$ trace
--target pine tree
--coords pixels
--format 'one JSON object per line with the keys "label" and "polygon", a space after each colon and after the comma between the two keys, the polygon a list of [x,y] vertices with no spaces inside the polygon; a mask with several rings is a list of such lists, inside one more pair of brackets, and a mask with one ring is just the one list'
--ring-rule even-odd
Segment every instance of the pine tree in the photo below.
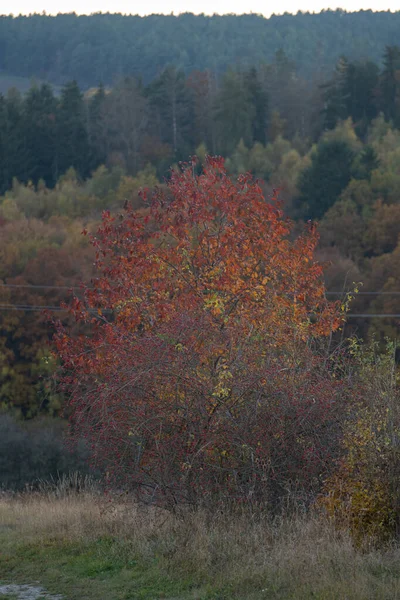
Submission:
{"label": "pine tree", "polygon": [[346,57],[341,57],[337,63],[335,69],[332,79],[326,83],[320,86],[323,93],[323,99],[324,103],[323,110],[323,129],[333,129],[339,120],[345,119],[347,115],[346,80],[349,63]]}
{"label": "pine tree", "polygon": [[301,173],[298,186],[300,193],[298,200],[298,205],[303,216],[307,219],[320,219],[336,201],[341,193],[347,186],[351,178],[354,155],[350,147],[346,142],[334,140],[321,142],[313,156],[311,166]]}
{"label": "pine tree", "polygon": [[88,135],[90,147],[90,155],[91,169],[94,169],[105,162],[107,154],[107,146],[105,120],[105,109],[106,95],[105,88],[101,82],[93,96],[90,99],[88,105]]}
{"label": "pine tree", "polygon": [[185,158],[193,148],[193,98],[186,84],[186,79],[183,72],[171,66],[166,68],[160,76],[147,87],[146,94],[150,104],[152,119],[151,127],[162,142],[171,145],[176,161]]}
{"label": "pine tree", "polygon": [[396,46],[387,46],[384,53],[383,62],[384,66],[381,81],[382,107],[387,120],[391,120],[395,126],[400,126],[400,47]]}
{"label": "pine tree", "polygon": [[13,178],[17,179],[21,182],[28,182],[28,171],[27,167],[29,160],[29,153],[27,147],[26,140],[25,123],[23,113],[23,100],[21,95],[17,89],[13,88],[7,93],[6,102],[6,117],[5,126],[6,154],[5,158],[7,167],[6,168],[8,175],[8,185],[10,185]]}
{"label": "pine tree", "polygon": [[88,175],[90,171],[90,151],[86,121],[85,108],[83,96],[76,82],[74,81],[65,85],[62,91],[57,118],[57,133],[58,145],[56,154],[57,162],[57,171],[59,175],[65,173],[71,166],[74,167],[80,176],[84,177]]}
{"label": "pine tree", "polygon": [[217,127],[219,144],[217,149],[225,155],[229,155],[234,151],[241,139],[247,147],[251,146],[254,121],[256,112],[254,106],[251,101],[249,91],[240,73],[230,70],[225,75],[220,89],[216,99],[215,110],[214,114]]}
{"label": "pine tree", "polygon": [[141,82],[132,77],[126,77],[119,82],[109,95],[107,94],[104,104],[104,118],[103,122],[106,146],[105,151],[108,161],[122,166],[129,173],[134,175],[142,168],[141,149],[143,138],[149,119],[149,111]]}
{"label": "pine tree", "polygon": [[56,178],[56,163],[55,159],[57,138],[56,120],[57,106],[57,101],[50,86],[43,83],[42,87],[32,86],[28,92],[23,105],[24,113],[24,126],[26,137],[26,143],[28,155],[27,172],[28,177],[35,184],[42,178],[48,186],[52,186],[55,182]]}
{"label": "pine tree", "polygon": [[4,96],[0,93],[0,194],[2,194],[6,191],[8,187],[10,182],[7,157],[8,128],[7,125],[7,105]]}
{"label": "pine tree", "polygon": [[268,96],[261,83],[256,69],[252,68],[245,74],[244,83],[247,88],[249,95],[249,99],[253,106],[253,110],[252,111],[253,117],[251,125],[252,127],[252,143],[259,142],[265,146],[266,140],[266,136],[268,124],[268,112],[269,108],[268,103]]}

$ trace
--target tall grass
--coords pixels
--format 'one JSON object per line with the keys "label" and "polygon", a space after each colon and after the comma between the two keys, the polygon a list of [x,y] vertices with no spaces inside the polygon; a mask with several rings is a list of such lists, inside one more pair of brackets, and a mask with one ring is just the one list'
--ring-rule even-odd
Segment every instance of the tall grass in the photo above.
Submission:
{"label": "tall grass", "polygon": [[162,569],[174,576],[192,580],[195,586],[209,585],[218,590],[231,590],[231,595],[220,597],[245,598],[306,598],[337,599],[400,598],[400,548],[394,545],[384,550],[359,551],[353,546],[350,536],[345,532],[337,532],[323,515],[301,515],[272,520],[266,516],[253,517],[245,511],[210,514],[201,511],[189,512],[178,516],[153,507],[143,507],[121,499],[110,502],[97,492],[89,480],[79,493],[71,493],[72,484],[65,479],[60,486],[44,489],[39,492],[10,497],[5,495],[0,498],[0,529],[7,530],[25,543],[50,540],[65,543],[88,544],[106,538],[110,543],[98,550],[112,556],[133,560],[139,556],[144,561],[157,559]]}

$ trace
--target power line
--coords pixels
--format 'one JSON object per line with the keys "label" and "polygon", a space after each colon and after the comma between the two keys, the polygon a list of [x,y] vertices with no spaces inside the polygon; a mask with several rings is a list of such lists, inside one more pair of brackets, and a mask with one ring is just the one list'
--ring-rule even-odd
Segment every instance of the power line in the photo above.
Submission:
{"label": "power line", "polygon": [[42,311],[46,310],[55,311],[64,311],[68,310],[61,307],[56,306],[34,305],[24,305],[0,304],[0,310],[9,310],[32,311]]}
{"label": "power line", "polygon": [[[371,291],[362,291],[364,292],[360,292],[354,293],[355,297],[362,295],[376,295],[380,296],[391,295],[400,295],[400,291],[387,292]],[[326,292],[326,295],[344,295],[349,292]]]}
{"label": "power line", "polygon": [[[7,311],[37,312],[41,312],[47,310],[54,312],[68,312],[67,308],[56,306],[34,305],[20,305],[4,304],[0,304],[0,310]],[[348,318],[400,318],[400,314],[384,314],[380,313],[372,314],[364,314],[350,313],[345,316]],[[109,309],[103,309],[100,314],[108,314],[113,311]],[[97,314],[97,309],[89,309],[88,312],[92,312]]]}
{"label": "power line", "polygon": [[0,284],[0,287],[8,288],[35,289],[61,289],[63,290],[82,289],[78,286],[63,286],[45,285],[23,284]]}
{"label": "power line", "polygon": [[[23,289],[44,289],[67,290],[82,289],[82,286],[65,286],[51,285],[21,284],[8,284],[0,283],[0,287],[8,288]],[[373,295],[382,296],[391,295],[400,296],[400,291],[360,291],[355,294],[355,297],[360,296],[369,295]],[[344,291],[327,291],[325,295],[331,295],[340,296],[349,293]],[[84,287],[84,289],[94,289],[92,288]]]}
{"label": "power line", "polygon": [[[33,305],[22,305],[4,304],[0,304],[0,310],[9,311],[37,312],[49,311],[54,312],[68,312],[69,308],[64,308],[60,306]],[[101,309],[101,314],[108,314],[112,313],[112,309]],[[98,314],[98,309],[88,309],[88,313]]]}
{"label": "power line", "polygon": [[347,318],[400,318],[400,314],[351,314],[351,313],[346,315]]}

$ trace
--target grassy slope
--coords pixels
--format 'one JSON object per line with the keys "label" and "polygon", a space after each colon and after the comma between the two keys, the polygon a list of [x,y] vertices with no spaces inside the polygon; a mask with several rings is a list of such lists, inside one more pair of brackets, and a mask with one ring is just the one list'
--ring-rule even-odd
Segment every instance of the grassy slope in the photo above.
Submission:
{"label": "grassy slope", "polygon": [[172,599],[176,600],[281,599],[391,599],[400,598],[400,549],[396,548],[383,552],[356,552],[346,536],[338,536],[321,520],[295,521],[272,527],[265,522],[256,523],[241,516],[234,519],[219,516],[208,519],[202,514],[192,515],[180,520],[160,512],[141,510],[131,506],[115,505],[111,507],[91,496],[56,498],[35,496],[26,498],[0,500],[0,583],[38,583],[53,593],[63,594],[66,600]]}

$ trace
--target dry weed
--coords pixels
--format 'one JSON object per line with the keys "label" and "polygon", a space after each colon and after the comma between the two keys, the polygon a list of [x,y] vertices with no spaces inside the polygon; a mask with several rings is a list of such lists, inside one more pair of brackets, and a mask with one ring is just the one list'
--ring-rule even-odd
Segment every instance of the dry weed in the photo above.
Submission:
{"label": "dry weed", "polygon": [[348,534],[335,531],[327,520],[320,515],[299,516],[272,521],[267,517],[254,517],[243,511],[239,514],[192,512],[182,515],[173,515],[157,508],[139,506],[126,500],[109,501],[102,495],[87,491],[73,494],[53,491],[0,498],[0,527],[14,529],[17,535],[29,540],[50,538],[85,543],[105,536],[114,539],[110,552],[137,555],[150,558],[157,556],[167,570],[202,584],[207,580],[214,586],[238,590],[249,598],[259,598],[262,589],[278,598],[393,598],[400,597],[399,568],[400,550],[396,547],[382,551],[361,552],[354,547]]}

